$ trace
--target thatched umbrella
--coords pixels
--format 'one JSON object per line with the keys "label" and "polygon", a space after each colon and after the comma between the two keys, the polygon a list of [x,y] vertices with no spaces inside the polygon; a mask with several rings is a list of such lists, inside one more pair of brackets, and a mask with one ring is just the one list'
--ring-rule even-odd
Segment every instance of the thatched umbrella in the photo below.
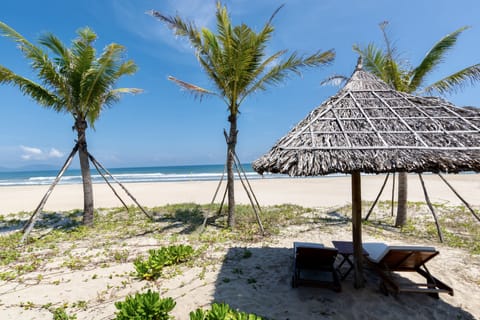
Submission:
{"label": "thatched umbrella", "polygon": [[440,98],[420,97],[397,91],[370,73],[363,70],[360,58],[357,67],[351,77],[340,91],[314,110],[285,136],[278,141],[269,152],[255,161],[252,167],[258,172],[284,173],[293,176],[314,176],[335,173],[348,173],[352,175],[352,221],[355,267],[355,287],[363,287],[364,281],[361,267],[362,255],[361,224],[361,188],[360,172],[369,173],[406,172],[442,172],[457,173],[463,171],[480,171],[480,113],[466,108],[459,108]]}

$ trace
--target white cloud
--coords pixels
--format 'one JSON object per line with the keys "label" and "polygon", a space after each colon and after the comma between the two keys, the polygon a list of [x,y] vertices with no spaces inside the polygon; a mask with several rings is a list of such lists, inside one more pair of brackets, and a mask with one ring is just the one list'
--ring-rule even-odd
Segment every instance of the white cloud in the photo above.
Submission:
{"label": "white cloud", "polygon": [[51,149],[48,155],[50,159],[51,158],[58,158],[63,157],[64,154],[58,150],[54,148],[51,148]]}
{"label": "white cloud", "polygon": [[64,154],[58,150],[52,147],[49,151],[45,151],[39,148],[26,146],[21,145],[20,148],[22,152],[21,158],[24,160],[46,160],[54,158],[59,158],[63,156]]}

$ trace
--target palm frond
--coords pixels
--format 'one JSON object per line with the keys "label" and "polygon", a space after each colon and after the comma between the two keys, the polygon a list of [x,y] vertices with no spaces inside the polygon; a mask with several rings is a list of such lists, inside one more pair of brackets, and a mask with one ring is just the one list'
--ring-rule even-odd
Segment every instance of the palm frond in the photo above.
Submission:
{"label": "palm frond", "polygon": [[453,48],[457,41],[460,34],[464,31],[470,27],[464,26],[453,32],[445,36],[441,39],[431,48],[422,61],[413,71],[413,76],[410,82],[410,87],[411,91],[415,91],[417,88],[421,87],[425,77],[429,73],[442,62],[447,52]]}
{"label": "palm frond", "polygon": [[42,81],[43,85],[38,84],[33,81],[15,74],[7,68],[0,66],[0,82],[17,86],[25,95],[29,95],[41,105],[53,109],[58,112],[69,112],[76,118],[87,119],[92,128],[103,107],[108,106],[119,99],[121,93],[139,93],[140,89],[132,88],[112,89],[115,83],[121,75],[132,74],[138,69],[132,61],[122,61],[124,49],[122,45],[114,44],[108,45],[100,57],[96,59],[96,51],[93,44],[98,36],[89,27],[77,30],[78,37],[72,43],[71,49],[66,48],[59,39],[52,34],[46,34],[39,38],[39,42],[54,54],[53,60],[41,49],[32,44],[21,35],[7,25],[0,22],[0,34],[9,37],[19,44],[19,48],[30,61],[33,69]]}
{"label": "palm frond", "polygon": [[52,108],[57,111],[62,111],[62,103],[56,95],[40,85],[31,80],[16,74],[12,71],[0,65],[0,84],[8,84],[13,85],[19,88],[22,93],[31,97],[43,106]]}
{"label": "palm frond", "polygon": [[200,87],[184,81],[178,79],[172,76],[169,76],[168,79],[169,80],[173,82],[183,89],[187,91],[193,95],[196,98],[202,99],[204,97],[208,95],[217,95],[216,93]]}
{"label": "palm frond", "polygon": [[321,81],[320,85],[323,86],[331,85],[332,86],[340,86],[347,82],[349,78],[343,75],[334,74],[325,79],[326,80]]}
{"label": "palm frond", "polygon": [[363,61],[364,68],[378,77],[385,81],[388,81],[387,76],[385,73],[387,58],[385,53],[373,43],[369,43],[366,48],[362,49],[359,45],[355,44],[353,46],[353,50],[359,54],[362,57]]}
{"label": "palm frond", "polygon": [[440,80],[424,88],[423,91],[428,94],[432,94],[433,92],[437,92],[440,94],[455,93],[464,88],[467,84],[473,85],[480,81],[480,64],[476,64],[466,68]]}
{"label": "palm frond", "polygon": [[152,16],[167,24],[168,27],[173,30],[176,35],[189,37],[188,38],[190,42],[196,50],[202,50],[202,43],[200,34],[197,29],[193,22],[186,22],[178,16],[172,17],[174,16],[167,16],[155,10],[151,10],[146,13]]}
{"label": "palm frond", "polygon": [[257,90],[265,90],[267,85],[274,85],[283,81],[292,72],[298,75],[301,75],[300,68],[313,67],[329,65],[335,59],[335,53],[333,49],[331,49],[323,52],[319,51],[316,53],[307,57],[299,56],[295,53],[292,53],[286,60],[281,62],[273,67],[268,71],[259,79],[248,88],[242,96],[242,100],[251,93]]}
{"label": "palm frond", "polygon": [[51,86],[55,88],[61,88],[63,80],[53,62],[49,58],[47,54],[40,48],[34,45],[12,28],[0,21],[0,30],[2,35],[13,39],[17,43],[19,48],[23,53],[27,59],[31,60],[31,67],[38,72],[39,76],[47,86]]}

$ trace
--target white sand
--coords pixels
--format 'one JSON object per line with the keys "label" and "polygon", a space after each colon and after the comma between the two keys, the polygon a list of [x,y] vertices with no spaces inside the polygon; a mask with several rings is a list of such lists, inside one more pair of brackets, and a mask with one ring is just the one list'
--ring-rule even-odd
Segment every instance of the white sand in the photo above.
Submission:
{"label": "white sand", "polygon": [[[269,205],[289,203],[301,205],[307,207],[327,207],[345,204],[351,202],[351,180],[349,175],[342,177],[300,178],[265,179],[251,180],[250,182],[260,204]],[[149,207],[175,203],[192,202],[200,204],[210,203],[217,187],[218,181],[192,181],[190,182],[128,183],[124,185],[141,205]],[[0,214],[4,214],[22,211],[33,211],[47,191],[49,186],[14,186],[10,187],[0,187]],[[83,194],[81,185],[58,185],[52,193],[44,209],[48,211],[68,210],[83,208]],[[446,178],[465,200],[474,205],[480,205],[480,174],[463,174],[461,175],[447,175]],[[429,196],[432,202],[456,204],[462,203],[441,180],[437,175],[423,175]],[[114,195],[106,184],[94,184],[94,199],[96,208],[120,207],[121,203]],[[373,201],[377,195],[384,181],[385,175],[370,175],[362,177],[362,199]],[[409,179],[409,189],[408,200],[425,202],[424,194],[418,176],[412,174]],[[237,181],[236,188],[236,202],[241,203],[248,203],[248,199],[241,184]],[[390,179],[381,197],[382,201],[391,199],[392,179]],[[117,187],[122,198],[129,205],[134,203]],[[222,193],[220,191],[216,201],[220,203]]]}
{"label": "white sand", "polygon": [[[378,289],[378,278],[371,270],[366,272],[367,281],[365,289],[355,290],[351,275],[342,284],[342,293],[337,293],[327,289],[302,287],[293,289],[290,285],[293,241],[303,241],[321,243],[331,247],[331,240],[351,240],[351,228],[349,224],[327,226],[320,223],[286,228],[280,235],[255,244],[242,244],[231,242],[213,242],[206,252],[206,260],[211,261],[207,266],[182,267],[182,273],[167,279],[161,279],[150,285],[164,297],[173,297],[177,304],[173,312],[176,319],[187,320],[189,312],[199,307],[208,308],[213,301],[226,302],[235,308],[281,320],[336,319],[480,319],[480,257],[471,255],[464,250],[448,248],[438,243],[408,243],[435,246],[441,253],[427,264],[431,273],[455,289],[454,297],[442,293],[440,300],[418,294],[401,294],[397,298],[382,295]],[[129,261],[124,263],[111,263],[103,268],[98,265],[80,270],[71,270],[62,266],[59,260],[50,261],[41,272],[42,278],[30,273],[21,281],[0,281],[0,320],[52,319],[52,312],[38,307],[48,303],[58,306],[62,303],[72,304],[81,301],[86,302],[87,310],[67,308],[67,314],[76,313],[78,319],[114,319],[115,308],[113,303],[124,299],[126,295],[145,291],[146,283],[128,276],[134,270],[132,259],[161,244],[159,239],[148,233],[124,240],[121,248],[129,250]],[[251,182],[261,204],[294,203],[309,207],[330,207],[350,202],[350,177],[335,178],[255,180]],[[128,188],[141,204],[149,207],[169,203],[189,202],[209,203],[216,187],[217,182],[129,184]],[[0,187],[1,212],[33,211],[48,187]],[[63,185],[54,190],[45,210],[63,210],[82,207],[81,185]],[[480,202],[480,177],[476,175],[452,175],[447,178],[467,201],[478,206]],[[460,203],[437,176],[425,176],[431,201]],[[364,199],[374,200],[385,176],[366,176],[362,183]],[[95,185],[96,207],[121,206],[104,185]],[[417,178],[411,177],[409,188],[411,201],[425,201]],[[364,241],[399,243],[397,237],[387,232],[374,237],[365,235]],[[72,252],[80,256],[85,252],[86,244],[78,243]],[[238,202],[246,203],[247,199],[238,185]],[[249,259],[242,258],[246,246],[252,255]],[[387,187],[383,199],[391,198],[391,187]],[[29,301],[35,306],[30,309],[24,306]]]}

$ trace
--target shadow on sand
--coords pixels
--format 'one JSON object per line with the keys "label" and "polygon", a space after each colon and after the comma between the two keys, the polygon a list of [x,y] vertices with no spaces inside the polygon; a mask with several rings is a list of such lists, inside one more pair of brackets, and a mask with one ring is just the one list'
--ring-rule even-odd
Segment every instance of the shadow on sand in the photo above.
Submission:
{"label": "shadow on sand", "polygon": [[353,277],[351,273],[342,283],[342,292],[338,293],[328,289],[304,287],[295,288],[291,287],[293,257],[292,248],[250,247],[246,248],[234,247],[228,251],[215,285],[214,301],[228,303],[231,307],[249,313],[254,313],[268,319],[285,320],[334,319],[459,319],[475,320],[473,315],[446,302],[443,295],[438,300],[423,294],[401,294],[396,297],[383,295],[379,289],[379,278],[369,269],[365,269],[366,287],[358,290],[353,288]]}

